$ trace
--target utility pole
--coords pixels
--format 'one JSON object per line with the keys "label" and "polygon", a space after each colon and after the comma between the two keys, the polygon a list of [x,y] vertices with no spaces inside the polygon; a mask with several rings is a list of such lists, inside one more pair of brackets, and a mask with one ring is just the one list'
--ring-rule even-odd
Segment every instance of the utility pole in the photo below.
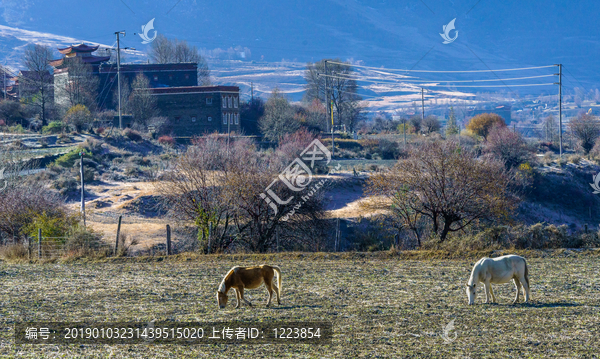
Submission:
{"label": "utility pole", "polygon": [[80,169],[81,189],[81,212],[83,216],[84,228],[86,225],[85,207],[84,190],[84,165],[83,161],[84,153],[83,151],[79,153],[80,155]]}
{"label": "utility pole", "polygon": [[559,77],[559,82],[557,83],[559,86],[559,156],[562,157],[563,149],[563,141],[562,120],[562,64],[558,64],[559,69],[559,73],[557,74]]}
{"label": "utility pole", "polygon": [[121,92],[120,71],[120,36],[118,35],[123,35],[125,38],[125,31],[117,31],[115,33],[117,41],[117,69],[118,91],[118,107],[119,125],[119,129],[123,130],[122,122],[121,101]]}
{"label": "utility pole", "polygon": [[327,64],[328,60],[324,60],[325,74],[325,104],[327,117],[329,118],[330,112],[330,106],[331,106],[331,125],[332,147],[332,158],[334,155],[334,148],[335,150],[334,141],[334,134],[333,113],[332,104],[330,105],[329,92],[328,70],[328,68]]}
{"label": "utility pole", "polygon": [[421,92],[422,96],[422,120],[424,120],[424,91],[423,87]]}
{"label": "utility pole", "polygon": [[5,68],[6,67],[2,66],[3,83],[3,88],[4,98],[6,101],[6,75]]}

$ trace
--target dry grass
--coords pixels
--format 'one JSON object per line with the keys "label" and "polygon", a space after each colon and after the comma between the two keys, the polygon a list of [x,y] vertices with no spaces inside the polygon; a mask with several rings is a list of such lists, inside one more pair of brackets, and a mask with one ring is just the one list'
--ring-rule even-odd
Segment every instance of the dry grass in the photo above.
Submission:
{"label": "dry grass", "polygon": [[[469,260],[413,260],[401,258],[435,255],[427,252],[362,254],[332,254],[232,255],[202,256],[187,254],[169,258],[113,258],[91,263],[34,265],[0,263],[4,291],[0,292],[2,307],[0,357],[46,358],[62,357],[75,358],[182,358],[199,357],[222,358],[376,358],[422,357],[441,358],[465,357],[478,358],[518,357],[540,358],[553,357],[594,357],[598,351],[600,288],[598,250],[588,255],[570,251],[554,251],[552,256],[539,252],[528,252],[533,303],[510,305],[515,290],[511,284],[494,286],[499,304],[484,305],[480,296],[475,306],[467,306],[463,288],[476,256]],[[334,325],[333,345],[321,346],[298,345],[212,346],[141,345],[89,346],[13,346],[13,320],[100,321],[148,321],[152,319],[184,321],[271,320],[331,320]],[[250,265],[264,262],[282,265],[283,273],[282,305],[265,309],[265,289],[247,291],[246,296],[255,303],[255,308],[217,310],[214,295],[221,278],[232,265]],[[446,345],[440,336],[443,327],[454,319],[457,340]]]}

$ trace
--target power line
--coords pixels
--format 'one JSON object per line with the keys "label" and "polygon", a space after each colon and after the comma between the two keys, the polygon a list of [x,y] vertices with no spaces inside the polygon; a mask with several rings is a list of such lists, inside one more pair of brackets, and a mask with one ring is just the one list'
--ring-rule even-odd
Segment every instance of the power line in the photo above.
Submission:
{"label": "power line", "polygon": [[[488,82],[509,81],[525,79],[529,79],[549,77],[554,77],[554,74],[547,74],[549,75],[544,75],[521,77],[514,78],[494,79],[465,80],[437,80],[439,81],[431,80],[396,80],[380,79],[383,81],[399,81],[394,83],[404,82],[413,83],[459,83],[482,82]],[[358,78],[358,75],[351,75],[339,74],[342,76],[356,76],[357,78],[345,77],[341,77],[330,75],[322,75],[325,76],[341,79],[354,80],[364,82],[380,82],[373,80],[367,80],[371,77],[363,76]]]}
{"label": "power line", "polygon": [[358,65],[346,63],[337,62],[333,61],[327,61],[333,64],[336,64],[370,69],[391,71],[408,72],[433,73],[470,73],[493,72],[516,71],[525,70],[546,68],[555,67],[555,65],[550,65],[530,67],[518,68],[505,69],[489,70],[469,70],[451,71],[425,70],[419,70],[397,69],[385,69],[374,67],[362,65]]}

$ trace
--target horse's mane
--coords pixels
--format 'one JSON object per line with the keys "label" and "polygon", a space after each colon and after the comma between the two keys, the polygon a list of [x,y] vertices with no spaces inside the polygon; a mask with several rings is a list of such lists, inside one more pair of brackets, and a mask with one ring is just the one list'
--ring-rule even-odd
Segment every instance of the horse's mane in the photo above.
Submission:
{"label": "horse's mane", "polygon": [[225,282],[234,272],[237,267],[238,266],[235,266],[230,269],[230,270],[225,276],[219,286],[218,291],[224,294],[225,294],[226,286]]}

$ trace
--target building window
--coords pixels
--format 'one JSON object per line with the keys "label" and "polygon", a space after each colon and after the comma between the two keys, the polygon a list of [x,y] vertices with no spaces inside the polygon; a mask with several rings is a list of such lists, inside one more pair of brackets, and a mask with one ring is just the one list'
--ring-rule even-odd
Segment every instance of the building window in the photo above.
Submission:
{"label": "building window", "polygon": [[208,105],[212,105],[212,98],[206,98],[206,104]]}
{"label": "building window", "polygon": [[239,114],[235,114],[235,124],[238,125],[239,123],[239,116],[240,116]]}
{"label": "building window", "polygon": [[232,105],[232,97],[230,96],[228,96],[228,104],[229,108],[230,108],[234,107]]}
{"label": "building window", "polygon": [[191,116],[191,121],[194,122],[196,122],[196,118],[194,115],[192,118]]}
{"label": "building window", "polygon": [[156,75],[153,76],[154,81],[158,81],[158,76]]}
{"label": "building window", "polygon": [[227,108],[227,100],[226,96],[223,96],[222,98],[223,108]]}
{"label": "building window", "polygon": [[234,114],[230,114],[229,119],[229,123],[232,124],[233,124],[233,122]]}
{"label": "building window", "polygon": [[238,108],[238,97],[234,97],[234,108]]}
{"label": "building window", "polygon": [[223,124],[227,124],[227,117],[225,113],[223,113]]}
{"label": "building window", "polygon": [[212,120],[212,117],[209,116],[207,120],[209,122],[213,121]]}

